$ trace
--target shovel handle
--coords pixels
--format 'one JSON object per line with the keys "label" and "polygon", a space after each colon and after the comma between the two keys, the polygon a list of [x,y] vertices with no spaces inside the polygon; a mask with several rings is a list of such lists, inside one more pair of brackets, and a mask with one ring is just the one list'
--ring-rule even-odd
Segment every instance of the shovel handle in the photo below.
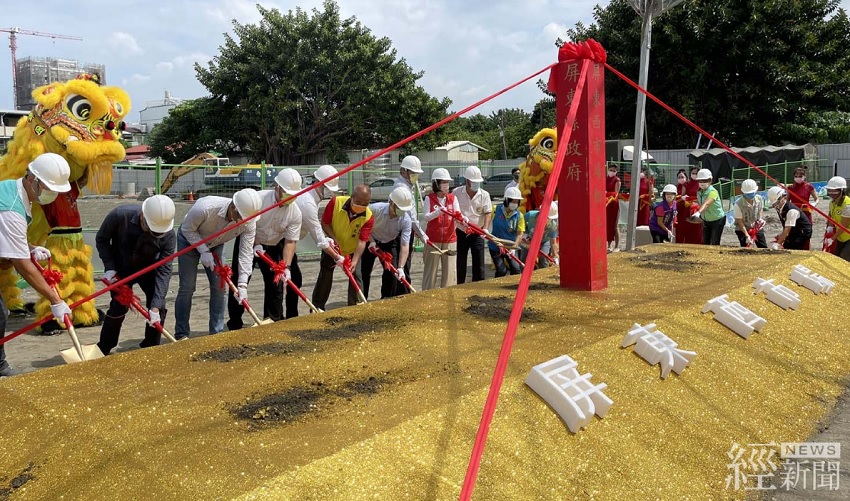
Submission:
{"label": "shovel handle", "polygon": [[[316,307],[306,296],[290,279],[286,279],[285,285],[292,289],[305,303],[314,313],[320,313],[324,311]],[[257,251],[256,254],[259,257],[267,264],[271,267],[276,264],[266,253],[261,251]]]}
{"label": "shovel handle", "polygon": [[63,321],[71,339],[75,350],[79,356],[82,361],[87,361],[82,346],[76,333],[70,315],[64,314]]}
{"label": "shovel handle", "polygon": [[[149,322],[150,320],[150,315],[147,309],[144,308],[134,297],[130,305]],[[160,322],[156,322],[151,324],[154,328],[172,342],[177,342],[176,338],[169,332],[165,328]],[[109,281],[102,277],[101,281],[107,286],[112,285]]]}
{"label": "shovel handle", "polygon": [[[253,319],[258,326],[263,322],[258,317],[255,312],[251,307],[247,300],[248,299],[242,299],[241,303],[245,309],[249,312],[249,314]],[[231,292],[238,297],[238,289],[233,282],[231,278],[227,277],[225,280]],[[214,253],[215,259],[216,257],[217,266],[221,266],[221,261],[219,257]]]}

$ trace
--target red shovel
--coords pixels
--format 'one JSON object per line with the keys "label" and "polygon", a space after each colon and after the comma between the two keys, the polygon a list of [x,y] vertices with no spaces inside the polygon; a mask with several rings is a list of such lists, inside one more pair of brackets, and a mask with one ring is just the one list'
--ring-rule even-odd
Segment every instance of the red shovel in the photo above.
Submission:
{"label": "red shovel", "polygon": [[[115,289],[117,301],[124,306],[131,307],[139,313],[148,321],[150,321],[150,315],[147,309],[142,306],[139,298],[133,293],[131,288],[128,285],[124,284]],[[151,325],[159,332],[172,342],[177,342],[173,335],[168,332],[160,322],[156,322]],[[103,278],[102,281],[106,286],[112,285],[107,279]]]}
{"label": "red shovel", "polygon": [[[344,272],[348,277],[351,284],[355,290],[358,297],[361,303],[366,303],[367,301],[354,276],[351,270],[351,263],[350,256],[346,255],[345,254],[343,263],[337,266],[342,268]],[[335,251],[340,255],[342,255],[339,246],[334,242],[333,246]]]}
{"label": "red shovel", "polygon": [[[382,263],[387,271],[397,276],[397,268],[392,265],[392,254],[381,250],[371,245],[368,250],[373,253]],[[400,278],[400,280],[411,293],[415,293],[417,292],[406,278]]]}
{"label": "red shovel", "polygon": [[[266,263],[272,270],[275,274],[275,282],[279,281],[284,276],[282,271],[286,268],[285,263],[275,263],[265,252],[257,251],[256,255]],[[286,279],[286,285],[290,288],[302,299],[312,312],[317,313],[323,312],[323,310],[316,307],[306,296],[290,279]],[[284,267],[281,269],[281,264]]]}
{"label": "red shovel", "polygon": [[[219,276],[223,283],[227,284],[233,294],[237,297],[240,295],[237,287],[232,281],[230,277],[232,272],[230,267],[222,264],[220,257],[217,254],[213,253],[216,263],[215,271]],[[246,299],[242,299],[241,303],[255,321],[254,327],[261,325],[270,324],[274,322],[272,319],[261,320],[252,308]]]}

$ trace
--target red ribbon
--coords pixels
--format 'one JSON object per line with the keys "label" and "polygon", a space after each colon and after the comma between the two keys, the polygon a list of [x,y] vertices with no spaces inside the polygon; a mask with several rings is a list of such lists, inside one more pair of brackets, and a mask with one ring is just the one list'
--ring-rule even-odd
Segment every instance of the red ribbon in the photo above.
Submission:
{"label": "red ribbon", "polygon": [[603,47],[598,42],[590,37],[587,41],[575,43],[571,42],[565,43],[560,49],[558,53],[558,61],[561,62],[570,60],[585,59],[589,59],[597,63],[605,64],[607,60],[607,55]]}
{"label": "red ribbon", "polygon": [[42,270],[42,274],[47,284],[51,287],[55,287],[62,282],[63,275],[60,271],[52,269],[49,268]]}
{"label": "red ribbon", "polygon": [[129,307],[133,306],[134,302],[140,301],[138,297],[134,294],[131,288],[125,284],[123,284],[114,289],[115,295],[115,299],[120,304],[124,306]]}
{"label": "red ribbon", "polygon": [[220,288],[227,289],[229,284],[228,283],[232,273],[231,267],[220,262],[214,269],[214,273],[218,275],[220,280]]}
{"label": "red ribbon", "polygon": [[269,267],[274,274],[274,283],[280,283],[285,281],[285,274],[287,267],[286,263],[284,261],[275,262],[269,263]]}

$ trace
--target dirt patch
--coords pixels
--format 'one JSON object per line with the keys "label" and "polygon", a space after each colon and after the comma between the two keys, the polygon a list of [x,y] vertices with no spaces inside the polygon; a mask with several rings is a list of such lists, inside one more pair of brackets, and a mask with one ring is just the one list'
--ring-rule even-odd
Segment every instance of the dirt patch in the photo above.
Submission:
{"label": "dirt patch", "polygon": [[310,414],[319,412],[323,409],[333,406],[337,400],[342,399],[350,401],[359,396],[370,396],[378,393],[384,385],[391,382],[389,378],[381,376],[369,376],[365,378],[346,381],[336,385],[329,385],[322,381],[313,381],[308,385],[291,388],[284,391],[262,396],[230,409],[231,414],[248,424],[250,429],[264,429],[288,424]]}
{"label": "dirt patch", "polygon": [[760,253],[787,254],[791,252],[789,250],[781,249],[775,250],[769,249],[747,248],[744,247],[736,249],[719,251],[719,254],[722,254],[734,256],[747,256]]}
{"label": "dirt patch", "polygon": [[[507,296],[489,297],[474,295],[467,298],[470,305],[464,308],[464,312],[474,315],[493,321],[505,321],[509,319],[513,302],[512,298]],[[541,317],[536,311],[530,308],[524,307],[521,316],[521,320],[532,321],[537,320]]]}
{"label": "dirt patch", "polygon": [[227,362],[260,356],[271,355],[287,355],[304,349],[294,343],[267,343],[269,344],[251,345],[242,344],[233,346],[229,346],[193,355],[190,361],[197,362],[205,362],[210,361],[223,362]]}
{"label": "dirt patch", "polygon": [[329,327],[325,328],[302,330],[288,331],[290,335],[305,341],[331,341],[335,340],[356,338],[367,333],[383,331],[394,332],[401,328],[404,324],[401,322],[391,319],[354,319],[339,317],[330,317],[324,320]]}
{"label": "dirt patch", "polygon": [[[10,480],[8,486],[0,487],[0,501],[6,501],[12,493],[30,481],[36,478],[33,471],[35,468],[35,463],[29,463],[29,465],[16,476]],[[0,481],[5,484],[6,480],[4,476]]]}
{"label": "dirt patch", "polygon": [[[553,283],[539,282],[541,283],[531,283],[529,286],[529,291],[547,291],[560,290],[561,288],[559,284]],[[514,291],[518,289],[518,285],[503,285],[502,289]]]}
{"label": "dirt patch", "polygon": [[692,255],[684,250],[676,251],[641,255],[628,258],[630,261],[640,268],[648,268],[660,270],[682,272],[682,273],[691,271],[703,263],[690,259]]}

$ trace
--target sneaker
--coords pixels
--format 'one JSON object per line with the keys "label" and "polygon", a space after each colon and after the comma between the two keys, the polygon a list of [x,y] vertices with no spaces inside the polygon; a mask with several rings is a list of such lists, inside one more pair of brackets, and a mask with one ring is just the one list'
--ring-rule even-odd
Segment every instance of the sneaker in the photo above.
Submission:
{"label": "sneaker", "polygon": [[20,372],[16,370],[9,365],[6,365],[4,368],[0,369],[0,377],[9,377],[13,376],[21,374],[20,373]]}

